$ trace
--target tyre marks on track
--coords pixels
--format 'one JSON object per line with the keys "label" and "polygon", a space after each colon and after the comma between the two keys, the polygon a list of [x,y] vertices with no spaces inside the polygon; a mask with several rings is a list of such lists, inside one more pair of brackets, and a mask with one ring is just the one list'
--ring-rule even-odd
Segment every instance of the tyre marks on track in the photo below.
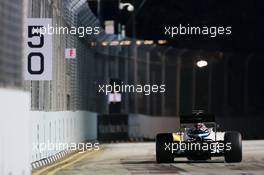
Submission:
{"label": "tyre marks on track", "polygon": [[168,175],[173,174],[181,174],[179,173],[184,171],[184,170],[174,166],[170,164],[157,164],[154,158],[153,157],[149,157],[143,156],[141,157],[136,157],[125,159],[121,159],[120,161],[124,168],[129,171],[129,173],[133,174],[134,175],[156,174]]}

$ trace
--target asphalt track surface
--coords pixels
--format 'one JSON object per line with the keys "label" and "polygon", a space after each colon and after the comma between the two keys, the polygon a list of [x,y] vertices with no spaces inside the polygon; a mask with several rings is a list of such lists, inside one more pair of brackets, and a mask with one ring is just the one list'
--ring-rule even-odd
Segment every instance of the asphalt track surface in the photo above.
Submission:
{"label": "asphalt track surface", "polygon": [[222,157],[215,158],[209,161],[195,162],[191,162],[184,158],[178,158],[173,164],[157,164],[155,160],[155,143],[127,143],[109,144],[103,145],[104,149],[92,154],[86,156],[75,163],[55,171],[51,174],[62,175],[93,175],[97,174],[101,175],[121,175],[130,174],[134,175],[153,174],[162,174],[199,175],[221,175],[219,174],[228,175],[264,175],[264,141],[243,141],[243,161],[240,163],[225,163]]}

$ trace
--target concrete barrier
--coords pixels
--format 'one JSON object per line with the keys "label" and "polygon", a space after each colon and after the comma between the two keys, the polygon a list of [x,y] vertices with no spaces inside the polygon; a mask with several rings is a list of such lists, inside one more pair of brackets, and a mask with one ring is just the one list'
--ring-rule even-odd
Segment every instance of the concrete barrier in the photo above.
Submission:
{"label": "concrete barrier", "polygon": [[30,106],[30,95],[29,93],[18,90],[0,89],[0,104],[1,108],[0,115],[0,175],[27,175],[31,174],[30,167],[30,134],[29,130],[30,122],[29,114]]}
{"label": "concrete barrier", "polygon": [[97,137],[97,120],[96,113],[85,111],[79,111],[73,112],[69,111],[49,112],[34,111],[30,112],[31,120],[31,146],[32,150],[31,157],[31,162],[33,162],[47,158],[55,155],[63,151],[65,147],[62,145],[67,145],[71,146],[71,144],[83,142],[87,140],[95,140]]}
{"label": "concrete barrier", "polygon": [[[179,131],[180,123],[179,117],[169,117],[153,116],[149,116],[138,114],[133,114],[129,115],[129,136],[130,138],[141,139],[148,139],[152,140],[155,139],[156,134],[161,133],[170,133]],[[217,135],[217,140],[223,140],[224,138],[224,132],[218,132]]]}
{"label": "concrete barrier", "polygon": [[154,116],[150,116],[139,114],[131,114],[130,113],[128,122],[129,124],[129,137],[134,138],[154,139],[157,133],[168,132],[174,132],[178,130],[179,128],[179,118],[177,117],[168,117]]}
{"label": "concrete barrier", "polygon": [[[51,112],[35,111],[30,111],[30,93],[19,90],[0,89],[0,104],[1,108],[0,119],[0,175],[20,174],[27,175],[31,174],[31,168],[35,168],[51,163],[61,158],[71,152],[61,149],[46,149],[40,150],[40,145],[56,144],[61,143],[65,144],[78,143],[88,140],[95,140],[97,137],[97,120],[96,113],[85,111],[78,111],[74,112],[68,111]],[[37,162],[31,165],[32,162]]]}

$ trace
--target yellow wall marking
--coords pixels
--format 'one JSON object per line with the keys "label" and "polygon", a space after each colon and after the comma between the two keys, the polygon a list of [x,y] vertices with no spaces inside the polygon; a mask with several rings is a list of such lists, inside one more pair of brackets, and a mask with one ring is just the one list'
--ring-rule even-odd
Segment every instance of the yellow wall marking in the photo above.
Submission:
{"label": "yellow wall marking", "polygon": [[60,170],[70,166],[83,159],[86,157],[90,156],[103,150],[102,146],[101,145],[100,150],[96,151],[87,151],[83,153],[77,153],[57,163],[51,165],[45,168],[44,168],[32,173],[32,175],[53,175]]}

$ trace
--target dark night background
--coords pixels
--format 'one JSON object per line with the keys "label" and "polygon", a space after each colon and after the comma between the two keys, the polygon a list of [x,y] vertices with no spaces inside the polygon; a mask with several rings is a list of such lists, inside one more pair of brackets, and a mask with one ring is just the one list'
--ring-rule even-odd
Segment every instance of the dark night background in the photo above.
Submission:
{"label": "dark night background", "polygon": [[[136,18],[136,36],[140,39],[165,39],[169,40],[169,44],[175,47],[182,48],[188,48],[212,50],[230,51],[251,52],[261,51],[263,48],[262,39],[263,41],[263,2],[261,1],[244,0],[238,1],[223,1],[201,0],[184,0],[186,1],[174,0],[124,0],[121,2],[130,2],[135,6]],[[211,38],[207,36],[198,36],[194,37],[188,36],[177,37],[172,39],[168,37],[164,36],[164,26],[176,26],[180,24],[190,24],[190,26],[232,26],[232,36],[220,36],[216,38]],[[126,25],[127,31],[127,35],[132,37],[132,15],[125,10],[119,11],[118,8],[118,0],[101,0],[101,12],[102,14],[101,19],[106,20],[110,20],[112,19]],[[97,2],[95,1],[88,1],[96,15]]]}
{"label": "dark night background", "polygon": [[[192,50],[213,51],[223,52],[225,54],[232,54],[228,62],[229,66],[228,70],[230,75],[229,96],[229,110],[232,115],[240,115],[250,113],[256,115],[260,115],[264,114],[264,104],[263,99],[264,95],[263,70],[264,60],[262,55],[263,45],[263,12],[264,8],[262,1],[243,0],[241,1],[223,1],[201,0],[187,0],[183,1],[177,0],[124,0],[121,2],[130,2],[135,6],[136,24],[136,39],[150,39],[154,40],[163,39],[169,40],[167,46],[171,46],[175,48],[184,48]],[[190,24],[190,26],[232,26],[232,34],[227,36],[224,35],[213,38],[204,35],[196,36],[187,35],[183,36],[177,36],[173,38],[164,35],[164,26],[179,26],[179,24],[185,25]],[[133,21],[132,14],[125,10],[119,11],[118,6],[118,0],[101,0],[101,21],[108,20],[115,20],[115,23],[119,22],[126,25],[126,32],[128,37],[133,37],[132,32]],[[97,1],[91,1],[87,0],[95,15],[97,15]],[[244,104],[244,97],[246,90],[248,93],[248,108],[245,113]],[[248,81],[245,80],[245,65],[248,65]],[[212,88],[217,89],[222,88],[221,84],[214,83]],[[221,94],[216,94],[215,99],[216,101],[221,98]],[[247,84],[247,91],[245,88],[245,81]],[[218,107],[221,103],[216,103]]]}

